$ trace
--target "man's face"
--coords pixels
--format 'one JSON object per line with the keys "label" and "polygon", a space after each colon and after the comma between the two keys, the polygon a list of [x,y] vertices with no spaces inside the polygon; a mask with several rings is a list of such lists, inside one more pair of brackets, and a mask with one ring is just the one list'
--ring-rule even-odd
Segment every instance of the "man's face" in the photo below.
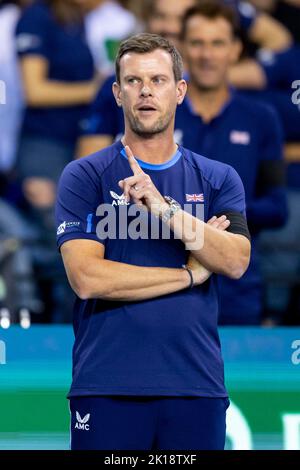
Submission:
{"label": "man's face", "polygon": [[186,84],[183,79],[176,83],[173,72],[172,61],[170,54],[162,49],[158,49],[152,52],[143,54],[135,53],[127,53],[121,58],[120,65],[120,84],[114,83],[113,90],[117,102],[123,109],[126,125],[128,125],[135,134],[142,136],[151,136],[165,131],[173,125],[176,106],[182,102],[186,91]]}
{"label": "man's face", "polygon": [[186,33],[183,43],[184,55],[191,79],[199,88],[207,90],[217,89],[226,82],[227,74],[229,67],[237,61],[240,51],[240,45],[239,41],[235,40],[230,23],[224,18],[208,19],[202,16],[198,15],[189,19],[187,24]]}
{"label": "man's face", "polygon": [[176,47],[180,46],[179,36],[180,34],[182,17],[187,9],[195,4],[195,0],[156,0],[154,3],[154,9],[148,21],[148,28],[149,32],[163,36],[170,40]]}

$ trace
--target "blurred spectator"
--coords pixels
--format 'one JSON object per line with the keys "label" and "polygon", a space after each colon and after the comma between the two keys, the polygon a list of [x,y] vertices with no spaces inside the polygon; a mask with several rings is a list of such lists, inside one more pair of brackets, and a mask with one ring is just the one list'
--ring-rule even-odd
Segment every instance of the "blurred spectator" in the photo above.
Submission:
{"label": "blurred spectator", "polygon": [[250,97],[272,104],[277,110],[281,119],[285,134],[284,138],[287,143],[294,143],[286,146],[285,153],[287,161],[297,160],[297,154],[300,155],[300,147],[297,147],[297,142],[300,142],[300,106],[295,105],[292,100],[292,95],[294,92],[294,82],[300,79],[300,46],[293,46],[284,51],[279,53],[275,53],[271,51],[265,50],[258,54],[257,59],[248,59],[230,68],[230,82]]}
{"label": "blurred spectator", "polygon": [[94,8],[87,14],[85,22],[86,26],[87,38],[90,48],[93,54],[95,64],[100,74],[105,77],[114,72],[114,62],[117,49],[120,41],[130,36],[139,30],[139,26],[137,20],[133,14],[121,6],[117,1],[109,0],[94,0]]}
{"label": "blurred spectator", "polygon": [[[55,245],[54,222],[54,204],[57,181],[63,168],[73,157],[79,121],[84,114],[98,87],[98,82],[95,78],[93,60],[85,39],[83,19],[84,14],[81,4],[88,8],[89,1],[73,0],[45,0],[35,2],[24,11],[18,23],[16,31],[16,41],[19,57],[26,105],[17,156],[16,168],[23,187],[25,196],[30,206],[30,216],[33,223],[38,227],[46,249],[45,256],[49,261],[48,269],[42,269],[45,275],[52,271],[54,279],[62,267]],[[63,301],[60,308],[64,309]],[[59,267],[55,267],[58,262]]]}
{"label": "blurred spectator", "polygon": [[[298,220],[300,216],[300,104],[291,99],[296,90],[293,86],[294,82],[300,79],[300,46],[295,46],[277,54],[266,51],[258,57],[258,61],[248,60],[234,68],[231,72],[231,78],[237,86],[248,89],[242,92],[254,99],[259,99],[273,104],[277,109],[281,118],[285,134],[285,157],[288,164],[288,200],[290,216],[289,222],[285,228],[275,232],[267,230],[261,237],[262,255],[262,266],[265,277],[270,280],[267,285],[266,294],[266,315],[275,323],[285,322],[285,313],[289,307],[296,310],[291,301],[293,286],[297,286],[300,270],[300,233]],[[300,323],[300,312],[298,307],[298,319],[295,314],[289,313],[289,323]],[[300,301],[299,290],[294,289],[298,294],[294,303],[298,305]]]}
{"label": "blurred spectator", "polygon": [[16,146],[22,118],[23,100],[20,77],[17,62],[17,58],[15,48],[15,39],[14,34],[15,28],[21,14],[22,9],[25,5],[30,3],[30,0],[17,0],[8,2],[0,7],[0,79],[5,85],[6,100],[5,105],[0,105],[0,172],[7,173],[12,167],[15,161]]}
{"label": "blurred spectator", "polygon": [[241,177],[245,187],[248,225],[252,236],[252,253],[249,269],[238,282],[222,276],[219,277],[220,299],[220,324],[260,324],[263,310],[262,284],[257,257],[257,236],[262,229],[270,227],[278,227],[284,224],[287,216],[283,177],[284,173],[282,154],[282,133],[278,117],[272,109],[258,102],[240,96],[226,84],[229,68],[238,58],[241,48],[240,42],[234,35],[235,25],[234,18],[228,9],[219,7],[213,1],[188,11],[183,21],[183,42],[186,62],[188,66],[189,76],[187,97],[177,113],[175,128],[177,132],[181,131],[183,144],[193,150],[206,156],[229,164],[235,168]]}
{"label": "blurred spectator", "polygon": [[[29,0],[4,1],[0,6],[0,79],[6,85],[3,89],[5,96],[1,97],[0,116],[0,195],[4,196],[10,180],[10,174],[15,162],[16,148],[22,118],[23,100],[20,76],[17,64],[17,55],[15,49],[15,28],[21,14],[22,9],[32,1]],[[0,203],[0,268],[3,289],[0,304],[8,308],[14,321],[18,319],[18,314],[23,307],[32,312],[37,312],[40,308],[40,304],[37,299],[37,295],[33,272],[33,259],[29,248],[22,241],[31,242],[35,239],[35,234],[15,207],[1,198]]]}
{"label": "blurred spectator", "polygon": [[[259,48],[266,48],[278,51],[282,50],[291,45],[291,35],[285,27],[269,15],[257,10],[248,2],[236,0],[223,0],[223,2],[234,8],[238,15],[241,28],[252,42],[256,43]],[[165,36],[170,40],[180,49],[179,35],[181,28],[181,22],[184,11],[191,6],[195,4],[202,4],[204,0],[180,0],[176,2],[172,0],[145,0],[145,18],[147,29],[151,32]]]}

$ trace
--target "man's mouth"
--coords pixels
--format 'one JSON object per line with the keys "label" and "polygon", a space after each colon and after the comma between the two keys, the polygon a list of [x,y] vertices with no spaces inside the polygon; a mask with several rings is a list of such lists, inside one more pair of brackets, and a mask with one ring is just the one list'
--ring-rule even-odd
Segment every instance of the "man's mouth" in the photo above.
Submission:
{"label": "man's mouth", "polygon": [[147,112],[156,111],[156,108],[150,105],[143,105],[138,107],[138,111]]}

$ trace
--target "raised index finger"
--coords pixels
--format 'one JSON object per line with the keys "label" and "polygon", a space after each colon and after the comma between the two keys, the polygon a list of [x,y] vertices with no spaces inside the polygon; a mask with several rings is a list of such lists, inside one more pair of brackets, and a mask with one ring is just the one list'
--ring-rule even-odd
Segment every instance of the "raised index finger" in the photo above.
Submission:
{"label": "raised index finger", "polygon": [[126,154],[128,158],[129,164],[132,170],[134,175],[137,175],[143,173],[143,171],[142,169],[135,158],[129,146],[127,145],[125,148]]}

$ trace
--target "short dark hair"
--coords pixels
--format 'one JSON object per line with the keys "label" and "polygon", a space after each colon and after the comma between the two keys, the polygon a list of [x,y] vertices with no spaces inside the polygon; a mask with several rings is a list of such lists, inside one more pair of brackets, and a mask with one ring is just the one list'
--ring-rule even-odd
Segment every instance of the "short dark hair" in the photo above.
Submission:
{"label": "short dark hair", "polygon": [[181,34],[181,39],[184,40],[187,30],[187,24],[190,19],[195,16],[201,16],[206,18],[212,20],[219,18],[224,18],[230,24],[232,29],[232,33],[234,37],[238,36],[240,31],[239,21],[236,13],[233,7],[222,3],[216,0],[212,0],[208,1],[200,2],[198,4],[188,9],[183,16]]}
{"label": "short dark hair", "polygon": [[116,59],[115,70],[116,68],[116,79],[119,84],[120,82],[120,61],[122,57],[126,54],[131,52],[140,54],[149,53],[159,49],[166,51],[170,54],[172,60],[174,77],[176,82],[182,79],[183,75],[183,63],[182,58],[176,47],[171,44],[168,40],[158,35],[154,34],[147,33],[143,33],[131,37],[123,41],[120,45]]}

